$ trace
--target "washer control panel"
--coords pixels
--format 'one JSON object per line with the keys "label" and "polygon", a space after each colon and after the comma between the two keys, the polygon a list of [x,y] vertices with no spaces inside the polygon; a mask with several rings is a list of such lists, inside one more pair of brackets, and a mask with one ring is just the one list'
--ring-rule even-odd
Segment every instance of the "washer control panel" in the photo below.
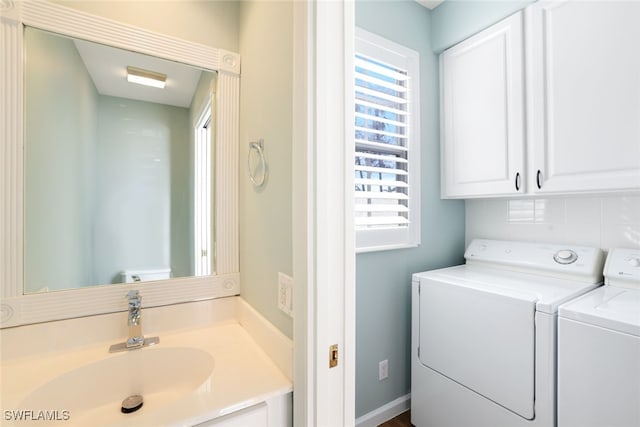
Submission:
{"label": "washer control panel", "polygon": [[619,283],[625,285],[640,288],[640,249],[631,249],[615,248],[610,250],[607,259],[604,270],[604,274],[607,281],[613,284]]}
{"label": "washer control panel", "polygon": [[568,278],[595,283],[602,280],[602,269],[604,262],[604,254],[599,248],[530,242],[521,242],[479,239],[475,239],[469,245],[465,254],[466,262],[481,265],[502,266],[506,268],[558,275]]}

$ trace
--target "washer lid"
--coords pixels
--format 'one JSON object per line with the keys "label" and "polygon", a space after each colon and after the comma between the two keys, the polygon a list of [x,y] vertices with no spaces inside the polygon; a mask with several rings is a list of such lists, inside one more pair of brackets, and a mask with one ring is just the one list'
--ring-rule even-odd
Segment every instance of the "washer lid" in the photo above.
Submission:
{"label": "washer lid", "polygon": [[607,285],[587,294],[576,300],[563,305],[559,309],[559,316],[589,324],[633,335],[640,337],[640,289],[630,289]]}
{"label": "washer lid", "polygon": [[454,285],[533,302],[537,311],[553,314],[557,312],[558,306],[598,287],[602,283],[590,283],[522,272],[513,271],[473,264],[464,265],[414,274],[414,280],[425,278],[436,280]]}

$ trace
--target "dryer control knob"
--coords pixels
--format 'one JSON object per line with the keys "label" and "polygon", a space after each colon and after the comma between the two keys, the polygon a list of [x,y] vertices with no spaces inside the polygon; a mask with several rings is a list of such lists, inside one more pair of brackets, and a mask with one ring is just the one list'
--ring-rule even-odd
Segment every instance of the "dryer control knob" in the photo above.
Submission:
{"label": "dryer control knob", "polygon": [[554,254],[554,261],[560,264],[570,264],[574,262],[578,259],[578,255],[574,251],[567,249],[563,249],[565,250],[560,250]]}
{"label": "dryer control knob", "polygon": [[640,258],[636,258],[634,257],[628,259],[628,264],[633,267],[639,267],[640,265]]}

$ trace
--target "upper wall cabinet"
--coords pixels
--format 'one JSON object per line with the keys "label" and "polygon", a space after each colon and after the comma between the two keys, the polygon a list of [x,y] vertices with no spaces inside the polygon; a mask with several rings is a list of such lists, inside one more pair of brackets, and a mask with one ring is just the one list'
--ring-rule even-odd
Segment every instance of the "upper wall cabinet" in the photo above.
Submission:
{"label": "upper wall cabinet", "polygon": [[481,32],[444,52],[441,57],[441,77],[442,147],[442,197],[467,197],[517,194],[523,191],[524,165],[524,95],[523,16],[520,12]]}
{"label": "upper wall cabinet", "polygon": [[[442,196],[456,198],[486,197],[525,194],[558,194],[640,190],[640,24],[640,2],[618,1],[542,1],[533,4],[524,11],[524,54],[526,66],[526,88],[523,96],[521,59],[522,11],[444,52],[441,57],[442,149]],[[523,152],[527,154],[526,173],[522,167]],[[523,118],[522,106],[526,104],[526,122]]]}
{"label": "upper wall cabinet", "polygon": [[535,193],[558,193],[640,189],[640,1],[564,1],[535,3],[526,11],[531,30],[527,35],[529,90],[528,116],[530,123],[529,148],[529,188]]}

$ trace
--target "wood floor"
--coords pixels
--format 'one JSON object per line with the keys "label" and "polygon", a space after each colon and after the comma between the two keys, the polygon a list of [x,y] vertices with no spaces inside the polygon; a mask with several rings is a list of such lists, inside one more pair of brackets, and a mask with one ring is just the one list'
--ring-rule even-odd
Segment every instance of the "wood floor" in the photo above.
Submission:
{"label": "wood floor", "polygon": [[410,410],[409,410],[388,421],[385,422],[378,427],[411,427],[410,416]]}

